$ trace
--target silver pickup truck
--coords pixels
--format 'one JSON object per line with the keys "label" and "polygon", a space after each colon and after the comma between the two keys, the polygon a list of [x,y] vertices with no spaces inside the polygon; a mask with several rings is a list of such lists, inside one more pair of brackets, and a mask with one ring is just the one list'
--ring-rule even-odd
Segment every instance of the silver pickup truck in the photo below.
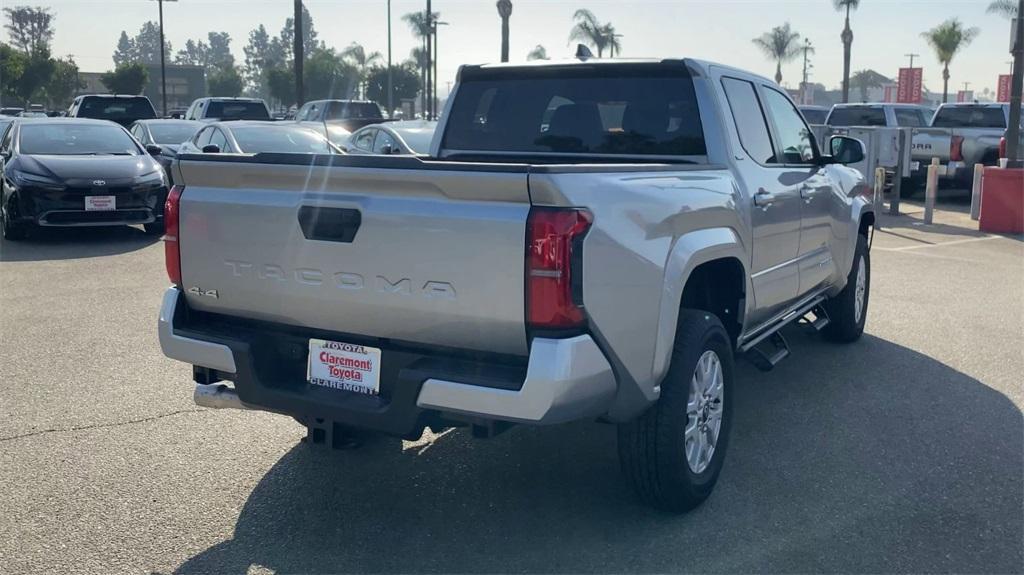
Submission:
{"label": "silver pickup truck", "polygon": [[708,497],[722,468],[733,418],[734,354],[742,354],[768,370],[789,353],[780,328],[797,321],[837,342],[854,342],[864,329],[869,293],[869,236],[875,219],[861,174],[842,165],[862,159],[864,146],[853,138],[833,137],[824,156],[790,98],[772,81],[737,69],[695,60],[582,60],[572,62],[462,67],[429,156],[182,155],[167,205],[166,261],[170,282],[159,316],[159,338],[165,355],[192,365],[196,402],[203,406],[255,409],[290,415],[309,427],[307,442],[347,446],[358,429],[416,439],[425,430],[465,425],[484,437],[515,423],[545,425],[589,418],[616,424],[623,471],[642,498],[660,508],[682,512]]}
{"label": "silver pickup truck", "polygon": [[929,127],[915,130],[912,143],[912,158],[919,162],[923,172],[933,157],[937,157],[942,165],[946,167],[945,179],[952,179],[962,183],[969,182],[973,176],[973,167],[977,162],[991,167],[999,163],[999,143],[1008,125],[1009,104],[958,103],[941,105],[933,117]]}

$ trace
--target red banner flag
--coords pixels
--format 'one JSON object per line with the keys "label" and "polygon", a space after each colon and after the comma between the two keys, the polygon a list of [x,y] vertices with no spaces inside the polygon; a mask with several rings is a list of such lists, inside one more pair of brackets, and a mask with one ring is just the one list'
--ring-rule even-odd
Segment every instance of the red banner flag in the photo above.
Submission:
{"label": "red banner flag", "polygon": [[901,68],[899,71],[897,93],[897,103],[920,103],[922,98],[923,68]]}
{"label": "red banner flag", "polygon": [[998,79],[997,88],[997,93],[996,102],[1009,102],[1010,100],[1012,75],[1000,75]]}

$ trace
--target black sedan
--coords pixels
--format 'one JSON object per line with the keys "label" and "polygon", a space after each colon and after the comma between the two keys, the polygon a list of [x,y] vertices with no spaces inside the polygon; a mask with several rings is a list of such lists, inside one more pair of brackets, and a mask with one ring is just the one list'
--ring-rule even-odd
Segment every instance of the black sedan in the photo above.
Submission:
{"label": "black sedan", "polygon": [[129,129],[132,134],[144,147],[153,145],[161,147],[161,153],[153,155],[164,169],[172,186],[173,184],[173,175],[170,167],[176,157],[181,144],[191,138],[201,128],[207,124],[203,122],[187,120],[161,119],[151,119],[149,120],[140,120],[133,123]]}
{"label": "black sedan", "polygon": [[4,238],[10,240],[23,239],[32,226],[87,226],[144,224],[147,233],[163,233],[163,206],[167,193],[167,180],[160,165],[151,155],[161,152],[158,146],[142,147],[123,127],[108,121],[100,120],[51,118],[47,119],[16,120],[9,128],[0,143],[0,226]]}

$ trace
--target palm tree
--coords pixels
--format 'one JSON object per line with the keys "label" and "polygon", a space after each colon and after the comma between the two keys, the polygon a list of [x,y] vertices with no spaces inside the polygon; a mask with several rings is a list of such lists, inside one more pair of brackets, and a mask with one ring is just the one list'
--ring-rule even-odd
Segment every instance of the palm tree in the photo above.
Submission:
{"label": "palm tree", "polygon": [[426,93],[425,89],[426,83],[426,75],[428,68],[429,60],[425,46],[413,48],[410,53],[409,63],[420,72],[421,90],[421,102],[424,112],[426,109]]}
{"label": "palm tree", "polygon": [[602,56],[604,51],[609,45],[606,26],[601,24],[596,18],[593,13],[586,9],[578,9],[574,14],[573,18],[576,23],[571,30],[569,38],[569,44],[575,41],[594,47],[598,52],[598,57]]}
{"label": "palm tree", "polygon": [[1013,0],[993,0],[986,9],[987,13],[994,14],[999,14],[1009,19],[1015,18],[1017,16],[1018,4]]}
{"label": "palm tree", "polygon": [[501,32],[501,62],[508,62],[509,58],[509,21],[513,8],[511,0],[498,0],[496,6],[502,23]]}
{"label": "palm tree", "polygon": [[976,27],[965,28],[958,19],[952,18],[922,34],[929,45],[933,48],[940,63],[944,64],[943,75],[944,86],[943,91],[943,103],[947,102],[948,96],[949,64],[960,49],[965,47],[978,35],[979,31]]}
{"label": "palm tree", "polygon": [[374,52],[367,54],[363,46],[355,42],[353,42],[340,53],[341,58],[353,66],[354,66],[358,74],[360,90],[360,97],[365,97],[365,88],[364,83],[369,67],[382,61],[383,57],[380,52]]}
{"label": "palm tree", "polygon": [[422,85],[424,89],[422,95],[422,102],[424,113],[427,109],[427,94],[425,89],[430,66],[430,58],[427,48],[427,39],[432,32],[431,23],[439,20],[439,13],[435,12],[432,14],[433,18],[429,18],[426,10],[404,14],[402,18],[410,27],[415,37],[421,39],[421,47],[413,49],[413,59],[420,71]]}
{"label": "palm tree", "polygon": [[851,51],[853,39],[853,35],[850,25],[850,12],[857,9],[861,0],[833,0],[833,6],[838,11],[845,11],[845,25],[841,37],[844,47],[844,60],[842,90],[842,103],[848,102],[850,79],[850,73]]}
{"label": "palm tree", "polygon": [[862,102],[868,102],[868,89],[880,87],[892,80],[873,70],[867,69],[855,72],[851,77],[850,84],[858,89]]}
{"label": "palm tree", "polygon": [[614,26],[609,23],[601,26],[601,31],[605,39],[606,45],[609,51],[609,57],[614,58],[617,53],[621,53],[621,43],[619,39],[621,35],[616,33]]}
{"label": "palm tree", "polygon": [[776,26],[770,31],[757,38],[753,39],[753,43],[761,49],[767,57],[773,60],[777,63],[775,78],[776,83],[781,84],[782,79],[781,64],[792,60],[801,52],[802,48],[799,44],[800,35],[790,29],[790,25],[787,21],[783,26]]}
{"label": "palm tree", "polygon": [[549,58],[546,49],[543,45],[536,45],[527,55],[527,60],[548,60]]}

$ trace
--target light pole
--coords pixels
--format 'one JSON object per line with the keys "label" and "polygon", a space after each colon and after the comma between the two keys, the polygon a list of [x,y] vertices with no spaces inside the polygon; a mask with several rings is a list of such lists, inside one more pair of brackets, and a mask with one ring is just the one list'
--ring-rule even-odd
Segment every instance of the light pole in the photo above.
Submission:
{"label": "light pole", "polygon": [[1024,90],[1024,0],[1019,0],[1015,23],[1012,29],[1011,50],[1014,62],[1012,71],[1009,122],[1008,129],[1006,134],[1007,148],[1008,168],[1024,168],[1024,160],[1019,146],[1021,138],[1020,132],[1022,97],[1022,90]]}
{"label": "light pole", "polygon": [[167,111],[166,80],[165,67],[166,56],[165,53],[164,28],[163,10],[162,6],[163,2],[174,2],[178,0],[157,0],[158,4],[159,18],[160,41],[161,67],[161,86],[162,116],[167,117]]}
{"label": "light pole", "polygon": [[387,98],[388,118],[393,119],[394,112],[393,97],[393,81],[392,58],[392,45],[391,22],[391,0],[387,0],[387,64],[388,68],[387,73]]}
{"label": "light pole", "polygon": [[432,59],[432,83],[433,89],[431,105],[431,109],[433,112],[433,119],[437,119],[437,105],[438,69],[437,65],[438,57],[438,27],[444,25],[449,25],[449,22],[435,21],[432,24],[433,45],[434,53]]}
{"label": "light pole", "polygon": [[809,68],[814,67],[809,62],[808,54],[814,51],[814,49],[809,39],[805,39],[804,47],[802,47],[803,55],[803,65],[801,89],[800,99],[802,104],[809,104],[807,93],[809,77]]}
{"label": "light pole", "polygon": [[294,36],[293,47],[295,78],[296,96],[296,110],[304,104],[304,90],[303,81],[304,59],[303,32],[303,9],[302,0],[294,0]]}
{"label": "light pole", "polygon": [[433,53],[432,49],[433,24],[433,16],[431,0],[426,0],[426,22],[427,26],[426,49],[426,76],[425,89],[427,100],[424,112],[426,119],[432,119],[433,113],[432,68]]}
{"label": "light pole", "polygon": [[501,21],[501,62],[509,62],[509,38],[510,32],[509,25],[509,21],[513,8],[511,0],[498,0],[496,5]]}

